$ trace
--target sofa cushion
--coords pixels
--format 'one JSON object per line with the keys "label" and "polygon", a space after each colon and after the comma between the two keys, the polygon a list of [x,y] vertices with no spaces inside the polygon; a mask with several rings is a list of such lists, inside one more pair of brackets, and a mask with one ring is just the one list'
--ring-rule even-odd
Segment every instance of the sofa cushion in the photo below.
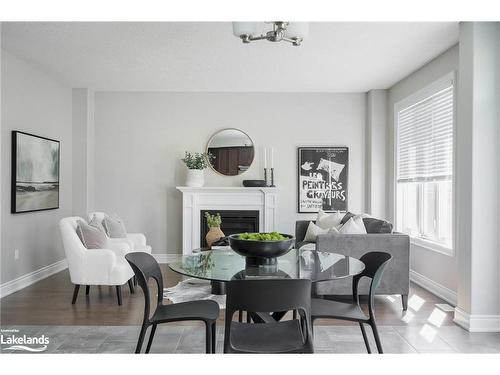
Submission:
{"label": "sofa cushion", "polygon": [[325,213],[322,209],[320,209],[317,216],[316,225],[323,229],[328,229],[339,226],[344,215],[338,211],[331,214],[329,214]]}
{"label": "sofa cushion", "polygon": [[94,214],[88,224],[91,226],[96,228],[100,230],[104,233],[106,233],[106,231],[103,225],[102,220],[100,220],[96,214]]}
{"label": "sofa cushion", "polygon": [[322,228],[312,222],[310,222],[305,236],[303,241],[310,242],[316,242],[316,240],[317,236],[321,234],[334,233],[339,233],[339,231],[335,228],[337,227],[327,228]]}
{"label": "sofa cushion", "polygon": [[102,222],[107,234],[110,238],[125,238],[126,236],[126,230],[123,222],[119,217],[115,215],[111,216],[106,215],[103,220],[103,222]]}
{"label": "sofa cushion", "polygon": [[354,217],[352,217],[340,228],[339,233],[342,234],[367,234],[367,232],[363,222],[362,218],[358,216]]}
{"label": "sofa cushion", "polygon": [[307,241],[297,241],[295,244],[295,248],[298,249],[302,248],[303,246],[308,244],[312,244],[314,245],[315,243]]}
{"label": "sofa cushion", "polygon": [[340,223],[340,224],[344,225],[350,218],[356,216],[356,215],[350,212],[347,212],[342,219]]}
{"label": "sofa cushion", "polygon": [[388,222],[384,220],[373,218],[363,218],[364,225],[366,229],[367,233],[392,233],[393,227],[392,223]]}
{"label": "sofa cushion", "polygon": [[316,245],[315,243],[307,242],[303,242],[302,246],[299,248],[298,249],[303,251],[307,250],[311,251],[316,250]]}
{"label": "sofa cushion", "polygon": [[81,220],[77,220],[77,226],[76,231],[78,236],[83,244],[87,249],[102,249],[106,248],[107,240],[105,233],[101,230],[95,227],[88,224]]}

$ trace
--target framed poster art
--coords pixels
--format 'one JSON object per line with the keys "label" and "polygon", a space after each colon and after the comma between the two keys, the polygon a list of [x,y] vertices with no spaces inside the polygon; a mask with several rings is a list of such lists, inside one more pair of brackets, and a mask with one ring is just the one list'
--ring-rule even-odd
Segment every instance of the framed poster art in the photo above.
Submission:
{"label": "framed poster art", "polygon": [[59,141],[39,136],[18,131],[12,131],[12,167],[11,190],[11,213],[19,213],[55,209],[59,208],[59,188],[60,166],[60,145]]}
{"label": "framed poster art", "polygon": [[349,158],[348,151],[348,147],[341,146],[337,147],[298,147],[298,213],[315,213],[322,209],[327,212],[338,211],[347,211],[348,197],[348,164]]}

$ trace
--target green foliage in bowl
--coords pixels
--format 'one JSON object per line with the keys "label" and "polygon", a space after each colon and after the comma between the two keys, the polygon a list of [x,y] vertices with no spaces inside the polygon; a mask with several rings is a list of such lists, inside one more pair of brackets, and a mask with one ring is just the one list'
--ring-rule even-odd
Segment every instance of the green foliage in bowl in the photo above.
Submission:
{"label": "green foliage in bowl", "polygon": [[239,235],[239,239],[243,240],[254,241],[279,241],[288,240],[289,238],[277,232],[273,232],[269,233],[243,233]]}

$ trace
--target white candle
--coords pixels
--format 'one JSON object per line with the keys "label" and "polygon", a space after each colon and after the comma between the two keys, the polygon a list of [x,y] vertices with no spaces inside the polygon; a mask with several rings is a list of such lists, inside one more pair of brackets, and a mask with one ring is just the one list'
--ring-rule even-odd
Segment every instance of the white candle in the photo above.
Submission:
{"label": "white candle", "polygon": [[270,150],[270,167],[273,168],[274,168],[274,148],[271,147]]}
{"label": "white candle", "polygon": [[263,162],[264,168],[267,168],[267,149],[265,148],[263,148]]}

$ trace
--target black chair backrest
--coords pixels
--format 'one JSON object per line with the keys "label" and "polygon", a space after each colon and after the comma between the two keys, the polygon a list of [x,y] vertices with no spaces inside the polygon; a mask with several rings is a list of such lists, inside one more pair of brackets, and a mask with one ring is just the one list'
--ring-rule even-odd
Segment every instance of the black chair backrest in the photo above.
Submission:
{"label": "black chair backrest", "polygon": [[155,280],[157,287],[157,304],[161,306],[163,299],[163,280],[160,268],[154,257],[149,254],[141,252],[134,252],[125,255],[125,258],[131,266],[139,285],[143,291],[145,298],[145,302],[144,319],[145,321],[149,319],[150,311],[150,296],[148,283],[151,278]]}
{"label": "black chair backrest", "polygon": [[297,310],[305,322],[304,339],[306,344],[312,342],[311,315],[310,311],[311,295],[311,281],[307,279],[258,279],[254,280],[233,280],[227,283],[225,326],[225,345],[229,345],[229,333],[231,329],[232,319],[235,312],[241,310],[242,311],[266,313],[271,312],[281,312],[293,310]]}
{"label": "black chair backrest", "polygon": [[306,279],[256,279],[254,280],[232,280],[227,284],[226,313],[233,313],[238,310],[256,312],[270,312],[294,310],[302,309],[307,312],[310,311],[310,303],[311,281]]}
{"label": "black chair backrest", "polygon": [[369,311],[371,316],[373,313],[373,308],[375,291],[380,283],[385,267],[392,258],[391,254],[384,252],[368,252],[359,259],[365,264],[365,268],[362,273],[353,277],[353,297],[359,304],[358,286],[360,279],[364,277],[372,278],[371,279],[369,294]]}

